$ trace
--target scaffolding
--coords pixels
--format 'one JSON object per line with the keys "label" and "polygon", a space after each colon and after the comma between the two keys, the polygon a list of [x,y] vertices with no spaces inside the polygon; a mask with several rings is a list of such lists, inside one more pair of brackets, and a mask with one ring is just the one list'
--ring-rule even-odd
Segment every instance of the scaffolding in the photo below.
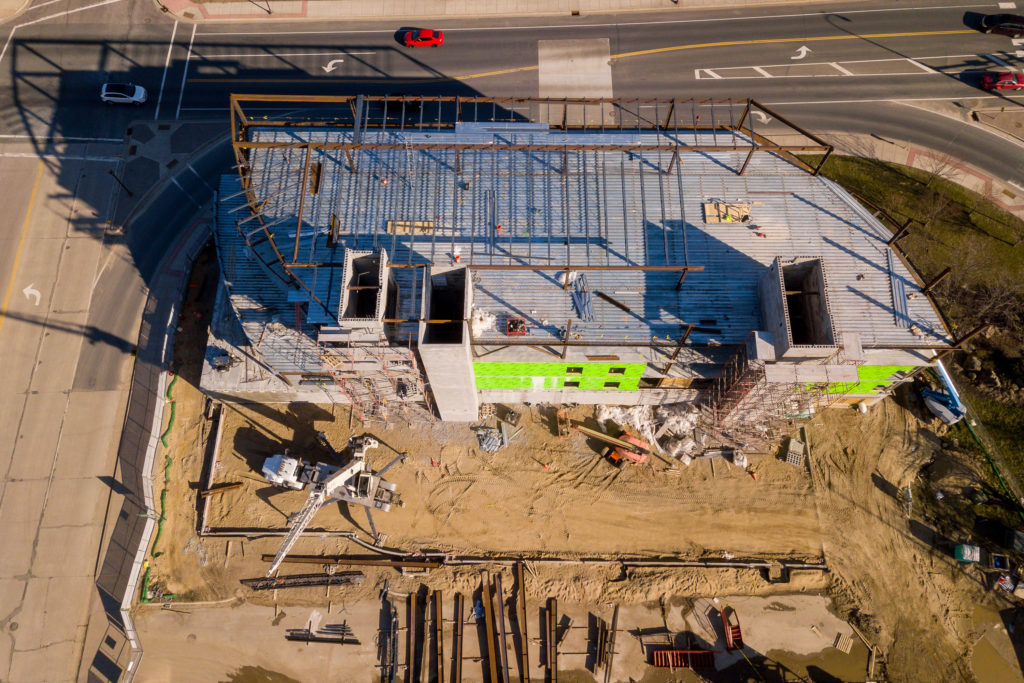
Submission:
{"label": "scaffolding", "polygon": [[779,441],[786,427],[794,421],[808,418],[839,401],[848,394],[856,382],[851,382],[842,367],[856,366],[862,362],[842,344],[826,357],[806,363],[820,369],[817,374],[824,374],[824,379],[810,382],[790,381],[770,381],[766,371],[768,365],[765,361],[749,357],[748,344],[743,344],[736,349],[701,400],[699,429],[718,445],[736,448],[760,448]]}

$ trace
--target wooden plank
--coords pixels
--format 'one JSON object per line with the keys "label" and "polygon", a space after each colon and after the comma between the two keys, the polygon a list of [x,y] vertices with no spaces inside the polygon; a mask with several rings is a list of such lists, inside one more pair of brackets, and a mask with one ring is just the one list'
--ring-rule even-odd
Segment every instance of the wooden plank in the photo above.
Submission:
{"label": "wooden plank", "polygon": [[547,632],[547,655],[546,660],[548,675],[548,680],[552,683],[557,683],[557,638],[556,636],[558,615],[556,598],[552,597],[548,599],[546,614]]}
{"label": "wooden plank", "polygon": [[444,671],[443,656],[444,652],[443,641],[443,602],[442,593],[439,589],[433,592],[434,602],[434,642],[437,676],[436,680],[440,683],[444,682]]}
{"label": "wooden plank", "polygon": [[501,575],[499,571],[494,577],[495,591],[497,599],[497,621],[499,636],[499,656],[501,665],[502,683],[510,683],[509,670],[507,652],[507,641],[505,623],[503,593],[501,581]]}
{"label": "wooden plank", "polygon": [[242,486],[242,482],[227,483],[229,484],[220,485],[204,490],[200,494],[201,498],[207,498],[213,495],[223,493],[223,492],[239,488]]}
{"label": "wooden plank", "polygon": [[524,572],[524,562],[518,561],[515,567],[515,578],[517,587],[518,605],[518,623],[520,631],[521,657],[520,679],[521,683],[530,683],[528,650],[529,646],[527,623],[525,579]]}
{"label": "wooden plank", "polygon": [[456,593],[454,609],[452,665],[452,683],[461,683],[462,677],[463,639],[464,617],[464,599],[462,593]]}
{"label": "wooden plank", "polygon": [[430,679],[428,671],[429,665],[429,653],[428,642],[430,638],[428,621],[429,605],[429,596],[425,588],[422,590],[417,590],[417,604],[420,608],[419,623],[418,631],[420,635],[420,656],[418,662],[419,666],[416,679],[420,683]]}
{"label": "wooden plank", "polygon": [[481,590],[481,599],[484,609],[486,637],[488,669],[490,676],[488,680],[492,683],[498,683],[499,679],[498,674],[494,633],[494,624],[493,605],[491,597],[491,590],[490,577],[488,571],[481,572],[482,579]]}
{"label": "wooden plank", "polygon": [[434,221],[388,220],[386,226],[387,233],[392,234],[400,234],[404,235],[413,234],[432,234],[435,229],[435,225]]}

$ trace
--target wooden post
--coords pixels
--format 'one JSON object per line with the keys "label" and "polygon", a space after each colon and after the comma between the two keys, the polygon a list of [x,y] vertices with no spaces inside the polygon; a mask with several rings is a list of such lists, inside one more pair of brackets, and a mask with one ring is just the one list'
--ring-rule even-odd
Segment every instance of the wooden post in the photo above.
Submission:
{"label": "wooden post", "polygon": [[443,683],[444,679],[444,673],[443,656],[444,652],[443,643],[443,606],[442,593],[440,590],[435,590],[433,594],[434,601],[434,626],[435,656],[437,672],[437,682]]}
{"label": "wooden post", "polygon": [[548,599],[546,613],[546,617],[547,633],[546,638],[547,650],[546,663],[548,671],[548,678],[551,683],[557,683],[557,635],[556,637],[558,615],[556,598],[552,597]]}
{"label": "wooden post", "polygon": [[421,650],[419,660],[419,668],[416,680],[420,683],[425,681],[429,681],[429,659],[428,642],[430,638],[429,621],[429,604],[430,602],[428,590],[424,585],[416,591],[417,601],[417,605],[421,607],[421,616],[422,620],[419,623],[419,629],[421,641]]}
{"label": "wooden post", "polygon": [[527,621],[525,580],[523,562],[519,560],[515,567],[515,577],[518,602],[518,619],[520,631],[521,655],[521,662],[520,679],[521,683],[530,683],[528,648],[529,648]]}
{"label": "wooden post", "polygon": [[413,683],[413,659],[416,640],[415,641],[416,622],[415,618],[417,593],[410,593],[407,599],[407,621],[405,663],[405,670],[404,679],[405,683]]}
{"label": "wooden post", "polygon": [[482,578],[481,587],[481,599],[484,609],[486,636],[488,670],[490,674],[489,681],[492,683],[499,683],[494,634],[494,624],[493,605],[491,595],[491,587],[489,574],[486,570],[480,573]]}
{"label": "wooden post", "polygon": [[565,359],[567,355],[568,343],[570,339],[571,333],[571,329],[572,321],[570,318],[567,322],[563,347],[561,354],[561,358]]}
{"label": "wooden post", "polygon": [[611,679],[611,674],[615,652],[615,646],[617,627],[617,622],[619,610],[619,606],[615,604],[612,619],[608,635],[606,653],[604,683],[609,683]]}
{"label": "wooden post", "polygon": [[497,620],[499,639],[499,656],[501,664],[501,679],[502,683],[510,683],[507,652],[507,642],[504,612],[503,592],[501,581],[501,575],[499,571],[494,578],[494,586],[497,599]]}
{"label": "wooden post", "polygon": [[456,593],[454,609],[452,664],[453,670],[453,683],[461,683],[462,679],[463,627],[464,629],[464,599],[461,593]]}

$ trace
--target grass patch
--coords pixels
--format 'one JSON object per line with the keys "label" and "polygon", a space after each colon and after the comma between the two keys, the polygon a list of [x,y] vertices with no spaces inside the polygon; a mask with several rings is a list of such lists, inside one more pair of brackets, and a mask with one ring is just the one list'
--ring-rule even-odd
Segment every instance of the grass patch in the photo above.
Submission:
{"label": "grass patch", "polygon": [[[996,206],[990,199],[942,177],[949,169],[937,164],[931,172],[876,160],[832,155],[823,166],[821,174],[887,211],[900,224],[911,218],[910,232],[898,245],[926,281],[950,266],[951,273],[935,290],[936,298],[957,334],[984,322],[993,324],[996,333],[978,338],[971,351],[982,362],[983,372],[995,371],[1005,383],[1024,384],[1024,221]],[[968,380],[960,386],[1019,481],[1024,481],[1024,407],[994,399],[991,395],[982,393]]]}
{"label": "grass patch", "polygon": [[832,155],[826,162],[820,173],[886,210],[899,221],[914,219],[909,234],[899,242],[924,277],[931,278],[949,265],[962,286],[975,287],[988,284],[992,277],[1024,279],[1024,221],[1001,209],[985,197],[944,178],[940,174],[875,160]]}

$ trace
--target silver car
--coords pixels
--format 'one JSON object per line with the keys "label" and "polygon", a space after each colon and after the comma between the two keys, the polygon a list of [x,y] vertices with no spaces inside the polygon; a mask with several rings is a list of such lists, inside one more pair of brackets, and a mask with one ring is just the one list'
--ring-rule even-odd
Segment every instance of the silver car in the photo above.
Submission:
{"label": "silver car", "polygon": [[121,104],[131,104],[140,105],[146,101],[148,94],[144,87],[132,84],[122,83],[107,83],[102,86],[101,91],[101,101],[110,104],[114,103]]}

